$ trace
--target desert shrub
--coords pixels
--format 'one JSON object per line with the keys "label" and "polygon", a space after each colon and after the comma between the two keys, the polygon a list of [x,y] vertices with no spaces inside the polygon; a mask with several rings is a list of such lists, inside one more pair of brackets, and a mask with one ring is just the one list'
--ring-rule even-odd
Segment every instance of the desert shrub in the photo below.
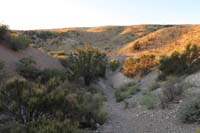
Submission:
{"label": "desert shrub", "polygon": [[81,132],[78,126],[78,124],[76,121],[75,123],[70,121],[71,120],[59,121],[55,119],[51,119],[41,118],[39,121],[31,123],[31,124],[28,130],[29,130],[29,132],[46,133],[50,133],[51,131],[51,133],[55,132],[62,133],[79,133]]}
{"label": "desert shrub", "polygon": [[160,97],[160,102],[161,108],[166,108],[170,102],[174,102],[172,101],[177,100],[182,96],[184,89],[183,91],[183,86],[182,86],[177,83],[175,82],[177,81],[169,81],[164,87],[162,91],[162,95]]}
{"label": "desert shrub", "polygon": [[150,86],[149,90],[152,91],[158,89],[160,86],[161,85],[157,82],[155,82]]}
{"label": "desert shrub", "polygon": [[136,50],[136,51],[141,49],[141,47],[139,43],[140,42],[136,42],[133,46],[133,49]]}
{"label": "desert shrub", "polygon": [[148,93],[144,95],[142,99],[142,103],[140,104],[144,105],[147,109],[152,109],[156,107],[157,104],[158,106],[159,101],[158,103],[159,99],[157,96],[156,96],[150,93]]}
{"label": "desert shrub", "polygon": [[114,71],[119,67],[120,63],[118,59],[112,59],[111,61],[110,59],[109,65],[112,71]]}
{"label": "desert shrub", "polygon": [[116,90],[115,93],[116,101],[119,102],[123,101],[125,99],[130,97],[135,94],[139,92],[140,90],[137,85],[136,85],[132,83],[128,84],[123,87]]}
{"label": "desert shrub", "polygon": [[40,70],[40,76],[39,74],[40,81],[41,83],[45,83],[49,81],[50,79],[55,78],[53,79],[58,79],[62,81],[63,81],[67,78],[67,74],[65,70],[61,69],[43,69],[45,70]]}
{"label": "desert shrub", "polygon": [[26,127],[22,124],[21,124],[17,121],[10,121],[5,124],[0,125],[0,132],[5,133],[36,133],[34,132],[41,133],[47,133],[52,132],[52,133],[56,132],[63,133],[80,133],[81,131],[78,126],[78,123],[76,122],[72,122],[69,120],[62,121],[55,119],[51,118],[41,117],[39,120],[35,121],[29,123],[28,127]]}
{"label": "desert shrub", "polygon": [[91,82],[99,77],[104,77],[105,75],[106,68],[107,64],[107,59],[106,54],[102,52],[97,49],[87,45],[83,48],[78,49],[73,53],[71,53],[68,59],[67,63],[68,69],[69,67],[71,71],[72,70],[74,78],[77,79],[81,77],[83,77],[85,85],[90,85]]}
{"label": "desert shrub", "polygon": [[100,124],[101,125],[105,122],[107,118],[107,114],[102,107],[103,107],[104,97],[102,95],[98,94],[94,94],[87,92],[89,93],[83,94],[83,95],[80,100],[83,100],[78,102],[80,102],[79,108],[80,112],[80,116],[82,113],[82,115],[79,120],[82,127],[89,127],[96,128],[96,123]]}
{"label": "desert shrub", "polygon": [[35,59],[34,61],[32,57],[24,57],[26,58],[22,58],[17,65],[17,72],[22,76],[28,80],[32,81],[37,80],[40,75],[40,70],[36,68],[36,64]]}
{"label": "desert shrub", "polygon": [[30,57],[24,57],[26,58],[22,58],[17,65],[17,72],[22,76],[28,80],[36,82],[43,84],[45,84],[49,82],[49,80],[54,80],[55,83],[55,80],[63,81],[67,78],[67,74],[65,70],[61,69],[47,69],[41,70],[36,67],[36,62]]}
{"label": "desert shrub", "polygon": [[16,51],[24,49],[28,47],[30,42],[30,40],[28,36],[22,35],[15,33],[11,33],[7,25],[0,25],[0,41],[4,41],[4,45]]}
{"label": "desert shrub", "polygon": [[[28,132],[32,131],[37,132],[41,132],[45,131],[49,132],[54,130],[57,132],[78,131],[78,128],[96,128],[97,123],[102,125],[106,120],[106,114],[103,107],[104,98],[101,94],[88,92],[86,88],[71,88],[68,86],[64,86],[60,87],[59,83],[50,87],[47,87],[43,85],[30,82],[26,81],[15,80],[10,82],[4,87],[0,89],[0,113],[6,114],[7,118],[4,120],[0,121],[0,126],[4,125],[3,127],[9,126],[3,131],[11,131]],[[13,122],[18,124],[8,124]]]}
{"label": "desert shrub", "polygon": [[9,41],[7,43],[9,44],[7,44],[9,48],[10,48],[16,51],[22,50],[28,47],[30,43],[30,38],[29,40],[28,36],[22,35],[15,34],[17,35],[11,35]]}
{"label": "desert shrub", "polygon": [[1,60],[0,62],[0,88],[1,86],[1,85],[3,81],[3,80],[5,77],[4,70],[3,72],[4,64]]}
{"label": "desert shrub", "polygon": [[178,112],[178,115],[180,119],[183,123],[200,123],[200,98],[199,96],[194,98],[193,98],[181,106]]}
{"label": "desert shrub", "polygon": [[[49,123],[47,123],[52,125],[44,125],[43,130],[46,126],[46,129],[54,129],[58,130],[59,128],[61,126],[66,126],[62,118],[64,118],[58,114],[59,111],[62,115],[66,114],[65,110],[65,106],[62,105],[58,106],[58,102],[60,102],[60,100],[64,98],[64,95],[58,95],[57,90],[49,90],[43,86],[34,84],[26,81],[22,81],[16,80],[15,81],[8,83],[5,87],[0,90],[0,100],[1,98],[0,107],[0,111],[6,114],[9,119],[6,119],[8,120],[3,122],[7,125],[6,123],[15,120],[18,124],[17,128],[21,127],[21,131],[29,131],[34,129],[31,129],[33,125],[32,124],[40,122],[42,116],[43,117],[47,118],[44,120],[47,120],[52,117],[54,117],[57,119],[54,121],[49,121]],[[17,130],[11,125],[9,126],[11,126],[9,130],[14,129],[12,130]],[[67,108],[67,105],[64,101],[65,103]]]}
{"label": "desert shrub", "polygon": [[187,73],[191,73],[197,70],[198,70],[198,68],[200,61],[198,57],[199,55],[199,47],[198,49],[197,45],[192,45],[190,44],[186,46],[184,51],[181,53],[176,51],[171,54],[172,55],[168,57],[166,56],[162,56],[160,59],[160,64],[159,68],[162,72],[164,75],[168,75],[173,74],[179,75]]}
{"label": "desert shrub", "polygon": [[38,38],[43,39],[45,40],[49,38],[53,38],[57,37],[57,33],[56,32],[46,31],[42,31],[34,33],[36,34]]}
{"label": "desert shrub", "polygon": [[8,33],[9,29],[7,25],[2,25],[1,23],[0,28],[0,41],[2,41],[6,39],[6,34]]}
{"label": "desert shrub", "polygon": [[148,73],[157,63],[157,61],[156,56],[152,55],[143,55],[139,58],[132,58],[134,57],[128,58],[126,59],[124,64],[123,67],[123,72],[126,74],[124,75],[130,76],[134,76],[139,73],[142,75],[144,75]]}

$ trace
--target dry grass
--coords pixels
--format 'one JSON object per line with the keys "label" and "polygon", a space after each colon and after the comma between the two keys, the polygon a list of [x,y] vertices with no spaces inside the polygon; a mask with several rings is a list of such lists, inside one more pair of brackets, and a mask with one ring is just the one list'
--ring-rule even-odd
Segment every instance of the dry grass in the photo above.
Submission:
{"label": "dry grass", "polygon": [[[32,38],[33,43],[34,47],[43,49],[47,52],[64,50],[66,54],[69,53],[78,47],[82,46],[84,44],[90,44],[101,49],[101,50],[110,51],[108,52],[113,51],[112,52],[116,50],[122,46],[127,44],[132,41],[164,27],[166,26],[156,25],[137,25],[135,26],[106,26],[102,27],[82,28],[66,28],[60,29],[40,30],[26,31],[25,34],[29,34]],[[45,38],[41,38],[40,33],[43,32],[53,32],[55,35],[55,37],[47,37],[49,36],[44,34]]]}
{"label": "dry grass", "polygon": [[[120,54],[130,55],[143,54],[147,54],[149,53],[159,55],[167,55],[171,54],[174,50],[182,51],[185,45],[189,43],[191,43],[200,44],[200,26],[198,25],[183,25],[179,26],[175,26],[163,28],[159,30],[149,34],[130,43],[121,48],[119,51]],[[133,46],[137,43],[140,45],[141,49],[137,51],[133,49]]]}

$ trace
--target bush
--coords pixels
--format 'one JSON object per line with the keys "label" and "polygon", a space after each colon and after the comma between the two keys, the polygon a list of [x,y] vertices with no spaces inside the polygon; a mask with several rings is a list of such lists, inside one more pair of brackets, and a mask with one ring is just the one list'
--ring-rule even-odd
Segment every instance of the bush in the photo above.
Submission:
{"label": "bush", "polygon": [[5,78],[5,75],[3,70],[4,66],[4,63],[0,61],[0,88],[3,80],[3,78]]}
{"label": "bush", "polygon": [[28,36],[22,35],[15,33],[11,33],[9,30],[8,26],[6,25],[0,25],[0,41],[4,41],[5,42],[4,44],[8,47],[16,51],[22,50],[28,47],[30,42],[30,38],[29,40]]}
{"label": "bush", "polygon": [[139,73],[143,76],[144,75],[148,73],[157,63],[157,61],[156,56],[152,55],[143,55],[139,58],[132,58],[134,57],[128,58],[126,59],[124,64],[123,67],[123,72],[126,74],[124,75],[130,76],[134,76]]}
{"label": "bush", "polygon": [[139,43],[140,42],[136,42],[133,46],[133,49],[137,51],[141,49],[141,47]]}
{"label": "bush", "polygon": [[150,93],[148,93],[144,95],[142,99],[142,103],[147,109],[151,109],[155,108],[158,103],[159,98],[156,96]]}
{"label": "bush", "polygon": [[44,84],[45,83],[49,81],[49,80],[53,78],[56,79],[60,79],[58,80],[63,81],[67,78],[67,74],[65,70],[59,69],[43,69],[45,70],[40,70],[40,72],[39,79],[40,77],[40,82]]}
{"label": "bush", "polygon": [[33,81],[38,80],[39,77],[41,72],[40,71],[40,70],[36,68],[36,64],[35,59],[34,61],[32,57],[24,57],[26,58],[22,58],[17,65],[17,72],[22,76],[28,80]]}
{"label": "bush", "polygon": [[[7,118],[1,121],[3,123],[5,130],[9,131],[30,132],[30,131],[39,132],[47,131],[49,132],[53,130],[60,132],[74,131],[78,131],[78,128],[96,128],[97,123],[102,124],[106,121],[106,117],[107,115],[104,111],[103,105],[104,101],[104,97],[100,94],[88,92],[86,88],[70,88],[69,86],[65,86],[59,87],[59,84],[51,86],[52,87],[46,87],[40,84],[36,84],[31,82],[25,81],[15,80],[8,83],[5,87],[0,90],[0,113],[6,114]],[[8,124],[14,122],[17,124]]]}
{"label": "bush", "polygon": [[57,37],[57,33],[56,32],[46,31],[39,31],[41,32],[36,32],[37,37],[41,39],[44,39],[45,40],[49,38],[53,38]]}
{"label": "bush", "polygon": [[123,101],[125,99],[130,97],[140,91],[140,89],[134,84],[129,84],[121,88],[116,90],[115,93],[116,101],[119,102]]}
{"label": "bush", "polygon": [[160,64],[159,68],[162,72],[164,75],[168,75],[172,74],[181,75],[187,73],[191,73],[197,70],[198,70],[198,68],[200,61],[198,57],[199,55],[199,47],[198,49],[197,45],[192,45],[190,44],[186,46],[184,51],[182,52],[184,53],[176,52],[178,51],[173,52],[171,56],[167,57],[168,56],[162,56],[160,59]]}
{"label": "bush", "polygon": [[118,59],[113,59],[108,63],[111,65],[109,65],[112,71],[118,70],[117,69],[120,65],[120,63]]}
{"label": "bush", "polygon": [[0,25],[0,41],[4,41],[6,38],[6,34],[8,33],[9,29],[7,25]]}
{"label": "bush", "polygon": [[66,71],[61,69],[47,69],[41,70],[36,68],[36,62],[30,57],[25,57],[27,58],[22,58],[17,65],[17,72],[22,76],[28,80],[36,82],[43,84],[45,84],[49,82],[49,80],[53,79],[54,80],[64,81],[67,77]]}
{"label": "bush", "polygon": [[[27,132],[34,131],[41,131],[49,129],[50,130],[52,130],[65,131],[70,129],[63,128],[67,124],[62,120],[66,118],[64,118],[57,113],[59,112],[64,115],[68,112],[65,112],[65,107],[67,107],[67,105],[64,101],[64,104],[59,103],[61,99],[62,99],[66,96],[64,95],[55,95],[58,94],[56,90],[49,90],[39,85],[34,84],[26,81],[22,81],[16,80],[6,85],[6,87],[0,90],[0,112],[2,113],[6,113],[6,116],[9,118],[8,121],[4,121],[7,126],[6,122],[10,122],[14,120],[18,123],[18,126],[14,125],[10,125],[7,130],[18,130],[16,129],[17,127],[20,131],[29,131]],[[41,124],[41,117],[44,117],[46,121],[44,122],[49,122],[42,125]],[[48,120],[49,118],[54,117],[57,119],[55,120]],[[38,125],[34,128],[33,129],[33,124],[34,124]]]}
{"label": "bush", "polygon": [[90,46],[85,46],[85,47],[81,49],[77,49],[76,52],[72,53],[71,54],[68,59],[68,63],[67,64],[69,69],[72,70],[74,78],[77,79],[78,79],[81,77],[83,77],[85,85],[90,85],[90,83],[99,77],[104,77],[105,75],[106,68],[107,64],[107,59],[106,54],[102,52],[97,49]]}
{"label": "bush", "polygon": [[31,123],[31,124],[29,128],[29,132],[46,133],[52,133],[56,132],[61,133],[81,133],[81,132],[78,126],[78,123],[74,123],[69,120],[66,120],[62,122],[63,121],[59,121],[55,119],[50,119],[42,118],[42,119],[36,122]]}
{"label": "bush", "polygon": [[160,102],[161,102],[160,104],[162,108],[166,108],[170,102],[174,102],[172,101],[176,100],[182,96],[184,89],[183,91],[183,86],[180,85],[175,82],[177,81],[170,81],[167,83],[166,84],[162,91],[162,96],[160,96]]}
{"label": "bush", "polygon": [[180,119],[183,123],[200,123],[200,98],[199,96],[197,97],[191,99],[193,100],[190,100],[186,103],[181,106],[178,112],[178,115]]}
{"label": "bush", "polygon": [[30,43],[30,39],[26,36],[22,35],[12,35],[11,34],[10,39],[8,42],[8,47],[16,51],[22,50],[28,47]]}

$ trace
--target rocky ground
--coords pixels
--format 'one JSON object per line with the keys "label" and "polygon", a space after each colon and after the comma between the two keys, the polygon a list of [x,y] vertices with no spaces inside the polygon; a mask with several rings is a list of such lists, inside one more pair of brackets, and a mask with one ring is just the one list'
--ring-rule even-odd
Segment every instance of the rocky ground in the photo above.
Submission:
{"label": "rocky ground", "polygon": [[[107,80],[100,80],[99,83],[100,87],[101,85],[102,90],[107,98],[106,107],[108,114],[109,117],[107,123],[100,127],[96,132],[103,133],[193,133],[200,130],[200,125],[196,124],[183,124],[178,121],[177,116],[177,111],[180,105],[181,104],[172,104],[169,109],[161,109],[159,108],[151,110],[147,110],[146,108],[139,104],[138,103],[135,107],[125,108],[125,104],[124,102],[116,103],[115,97],[114,94],[114,89],[110,83],[116,83],[113,79],[116,79],[116,75],[120,76],[118,71],[117,73],[112,74]],[[128,81],[124,77],[120,77],[125,81]],[[147,80],[149,85],[149,80],[145,79],[141,83],[145,82],[145,80]],[[153,76],[155,76],[155,72],[149,77]],[[189,77],[189,78],[191,81],[191,77]],[[119,81],[123,82],[123,80]],[[110,80],[112,79],[112,82]],[[118,80],[117,83],[119,82]]]}

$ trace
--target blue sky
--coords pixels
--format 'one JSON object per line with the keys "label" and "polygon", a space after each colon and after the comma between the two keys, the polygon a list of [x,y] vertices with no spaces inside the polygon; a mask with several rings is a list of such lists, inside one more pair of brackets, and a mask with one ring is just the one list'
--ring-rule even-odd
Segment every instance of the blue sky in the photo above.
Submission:
{"label": "blue sky", "polygon": [[0,12],[0,22],[4,23],[9,25],[11,29],[29,29],[50,28],[73,27],[89,27],[94,26],[117,25],[123,25],[146,24],[200,24],[200,0],[0,0],[1,5]]}

